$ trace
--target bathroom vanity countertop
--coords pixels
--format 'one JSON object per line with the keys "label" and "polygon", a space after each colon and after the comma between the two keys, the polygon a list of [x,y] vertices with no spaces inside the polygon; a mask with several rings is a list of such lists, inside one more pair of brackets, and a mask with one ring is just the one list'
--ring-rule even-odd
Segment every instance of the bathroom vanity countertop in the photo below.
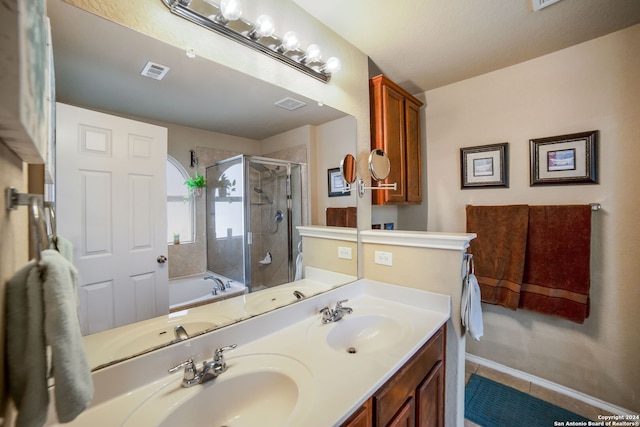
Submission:
{"label": "bathroom vanity countertop", "polygon": [[169,343],[174,339],[174,328],[179,325],[183,326],[190,336],[204,331],[229,325],[238,321],[246,319],[296,301],[292,291],[298,290],[307,296],[312,296],[338,286],[355,281],[355,277],[306,266],[304,279],[263,290],[259,292],[242,294],[204,305],[174,312],[169,314],[100,332],[83,337],[85,350],[90,367],[94,369],[127,359],[132,356]]}
{"label": "bathroom vanity countertop", "polygon": [[[291,359],[309,373],[306,388],[309,392],[301,392],[300,399],[305,399],[284,425],[340,425],[395,373],[450,318],[450,298],[444,295],[362,279],[282,308],[100,370],[93,373],[95,396],[91,406],[73,422],[70,426],[99,425],[124,425],[128,422],[143,420],[145,425],[157,425],[170,410],[165,403],[162,411],[139,412],[152,405],[155,399],[167,399],[170,394],[184,396],[186,392],[181,390],[182,371],[168,375],[167,370],[190,357],[197,361],[211,360],[213,349],[236,343],[238,348],[224,353],[229,369],[209,383],[188,388],[190,397],[226,376],[233,377],[233,368],[249,357],[281,356],[285,359]],[[379,334],[384,340],[355,340],[361,351],[351,354],[328,338],[334,331],[362,323],[381,321],[372,335]],[[326,306],[334,307],[337,301],[348,299],[343,305],[353,308],[353,313],[334,323],[322,324],[319,310]],[[215,397],[207,410],[214,414],[218,410]],[[50,414],[50,425],[55,425],[55,414]],[[248,386],[246,393],[251,394],[254,390]]]}

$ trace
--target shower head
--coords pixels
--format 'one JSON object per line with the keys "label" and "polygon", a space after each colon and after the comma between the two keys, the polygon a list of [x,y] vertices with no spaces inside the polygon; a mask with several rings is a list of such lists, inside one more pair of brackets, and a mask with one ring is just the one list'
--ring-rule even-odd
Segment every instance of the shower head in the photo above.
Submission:
{"label": "shower head", "polygon": [[254,191],[259,194],[263,195],[269,204],[272,204],[272,202],[268,195],[260,188],[256,187],[254,187]]}
{"label": "shower head", "polygon": [[268,167],[263,164],[259,163],[250,162],[249,165],[254,169],[260,173],[267,172],[268,172],[270,176],[274,175],[275,173],[273,169],[269,169]]}

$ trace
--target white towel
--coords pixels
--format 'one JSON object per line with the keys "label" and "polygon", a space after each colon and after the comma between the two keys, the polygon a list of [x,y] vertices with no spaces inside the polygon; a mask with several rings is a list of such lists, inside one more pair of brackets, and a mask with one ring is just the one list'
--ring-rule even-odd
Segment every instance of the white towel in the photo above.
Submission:
{"label": "white towel", "polygon": [[461,307],[462,322],[474,340],[479,340],[483,335],[483,321],[481,305],[481,298],[479,285],[474,272],[473,254],[465,254],[465,272],[463,282],[463,289]]}
{"label": "white towel", "polygon": [[295,265],[295,275],[294,279],[295,281],[303,279],[303,255],[301,252],[297,255]]}
{"label": "white towel", "polygon": [[32,261],[17,272],[7,284],[6,293],[6,327],[9,392],[18,410],[16,426],[41,426],[46,422],[49,399],[47,384],[47,346],[51,346],[51,358],[53,377],[55,381],[55,400],[58,419],[62,423],[72,421],[86,408],[93,395],[93,386],[84,348],[76,311],[77,275],[76,268],[55,250],[44,250],[42,254],[42,270]]}

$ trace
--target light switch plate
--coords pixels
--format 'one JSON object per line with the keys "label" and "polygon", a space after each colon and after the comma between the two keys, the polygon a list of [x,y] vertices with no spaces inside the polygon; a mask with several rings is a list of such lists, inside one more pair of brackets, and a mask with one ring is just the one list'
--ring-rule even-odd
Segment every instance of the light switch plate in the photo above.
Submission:
{"label": "light switch plate", "polygon": [[393,256],[391,252],[375,251],[375,255],[374,259],[374,263],[388,266],[392,266],[393,264]]}
{"label": "light switch plate", "polygon": [[351,260],[352,258],[352,249],[348,247],[338,247],[338,258],[343,259]]}

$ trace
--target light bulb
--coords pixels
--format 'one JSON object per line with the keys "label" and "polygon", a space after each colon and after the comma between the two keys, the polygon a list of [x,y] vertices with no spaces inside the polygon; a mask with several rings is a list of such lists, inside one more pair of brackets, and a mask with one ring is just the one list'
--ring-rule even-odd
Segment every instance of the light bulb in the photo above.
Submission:
{"label": "light bulb", "polygon": [[301,59],[301,62],[306,63],[304,64],[309,63],[317,61],[321,59],[321,52],[320,47],[316,44],[312,44],[307,47],[305,54]]}
{"label": "light bulb", "polygon": [[284,36],[281,44],[279,48],[280,52],[285,52],[297,49],[300,43],[298,39],[297,34],[293,31],[288,31]]}
{"label": "light bulb", "polygon": [[341,68],[341,61],[336,57],[331,57],[327,59],[327,60],[324,67],[323,66],[321,71],[323,71],[329,73],[334,73],[340,70]]}
{"label": "light bulb", "polygon": [[238,19],[242,14],[242,6],[239,0],[222,0],[220,4],[220,11],[225,20],[229,21],[233,21]]}
{"label": "light bulb", "polygon": [[271,17],[267,15],[260,15],[257,19],[253,30],[249,33],[249,37],[254,40],[258,40],[262,37],[269,37],[273,34],[275,29],[273,21]]}

